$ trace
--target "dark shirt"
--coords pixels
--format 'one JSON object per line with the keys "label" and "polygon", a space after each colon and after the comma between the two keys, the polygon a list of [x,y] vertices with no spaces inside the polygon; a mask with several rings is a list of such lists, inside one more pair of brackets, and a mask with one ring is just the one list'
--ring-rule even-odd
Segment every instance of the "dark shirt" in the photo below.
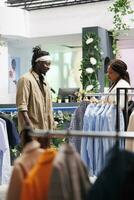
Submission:
{"label": "dark shirt", "polygon": [[17,131],[17,130],[13,121],[7,118],[6,116],[0,115],[0,119],[1,117],[4,121],[5,119],[7,131],[8,136],[9,146],[12,148],[18,144],[19,144],[20,141],[19,134]]}
{"label": "dark shirt", "polygon": [[88,193],[86,200],[130,200],[134,199],[134,154],[130,152],[124,151],[126,150],[121,151],[115,146],[109,154],[109,161],[107,165],[100,175],[99,176],[89,192]]}

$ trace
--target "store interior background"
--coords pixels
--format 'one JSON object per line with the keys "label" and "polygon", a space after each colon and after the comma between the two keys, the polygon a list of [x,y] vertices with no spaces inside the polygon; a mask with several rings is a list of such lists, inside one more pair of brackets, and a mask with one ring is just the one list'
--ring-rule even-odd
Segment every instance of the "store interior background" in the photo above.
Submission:
{"label": "store interior background", "polygon": [[[82,58],[82,27],[90,27],[97,26],[102,27],[108,30],[111,30],[113,26],[112,18],[112,14],[108,11],[108,7],[112,4],[113,1],[92,3],[74,6],[71,6],[59,8],[44,9],[42,10],[28,11],[17,8],[12,8],[6,7],[4,1],[0,1],[0,30],[1,40],[4,45],[0,47],[0,89],[1,93],[0,98],[0,104],[15,104],[15,93],[11,94],[8,93],[8,72],[9,62],[8,64],[9,57],[15,57],[20,58],[20,76],[25,73],[30,69],[31,65],[32,48],[36,45],[41,45],[42,49],[49,51],[52,57],[52,63],[51,70],[48,72],[47,77],[48,81],[57,94],[59,87],[81,87],[80,78],[80,73],[79,69]],[[134,88],[134,72],[133,68],[134,46],[134,23],[130,23],[130,31],[126,34],[122,33],[119,39],[118,44],[120,51],[120,58],[124,60],[128,65],[128,70],[130,74],[131,84]],[[131,3],[134,10],[134,2]]]}

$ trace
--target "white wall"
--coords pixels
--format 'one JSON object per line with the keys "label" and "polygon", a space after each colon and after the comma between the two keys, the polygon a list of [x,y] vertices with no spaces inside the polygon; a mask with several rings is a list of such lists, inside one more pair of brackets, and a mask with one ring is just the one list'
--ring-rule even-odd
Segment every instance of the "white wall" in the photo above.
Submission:
{"label": "white wall", "polygon": [[0,94],[1,92],[0,99],[0,104],[16,103],[15,102],[15,95],[8,95],[8,49],[6,45],[2,47],[0,47],[0,83],[1,81],[0,88]]}
{"label": "white wall", "polygon": [[1,95],[5,93],[6,90],[7,92],[8,84],[8,67],[7,69],[8,63],[8,50],[7,46],[6,46],[1,47],[0,45],[0,80],[1,82],[0,87]]}
{"label": "white wall", "polygon": [[5,1],[6,0],[0,0],[0,6],[6,7],[4,6],[6,6]]}
{"label": "white wall", "polygon": [[0,7],[0,34],[5,35],[13,36],[20,37],[18,36],[28,37],[29,35],[29,13],[26,11],[21,9],[15,8],[4,7]]}
{"label": "white wall", "polygon": [[[25,10],[17,8],[6,7],[2,6],[0,7],[0,34],[7,35],[29,37],[52,36],[68,34],[81,33],[83,27],[99,26],[109,30],[113,27],[113,22],[112,13],[108,9],[110,5],[112,5],[113,1],[103,2],[91,3],[73,6],[69,6],[49,9],[45,9],[32,11],[29,12]],[[132,6],[134,9],[134,3],[132,0]],[[134,25],[131,24],[133,28]],[[3,5],[3,0],[2,1],[2,5]]]}
{"label": "white wall", "polygon": [[50,9],[39,10],[30,12],[30,30],[31,37],[44,36],[62,35],[67,34],[81,33],[82,31],[82,27],[98,26],[103,27],[107,29],[111,29],[112,25],[112,16],[110,12],[109,13],[108,8],[110,4],[109,2],[99,2],[101,3],[96,2],[98,3],[92,3],[74,6],[70,6]]}
{"label": "white wall", "polygon": [[[104,2],[91,3],[73,6],[69,6],[49,9],[45,9],[32,11],[29,12],[18,8],[0,7],[0,34],[7,35],[15,36],[32,37],[41,37],[61,35],[68,34],[81,33],[83,27],[99,26],[109,30],[113,27],[113,22],[112,13],[108,10],[109,6],[114,2],[112,1]],[[132,6],[134,9],[134,3],[132,0]],[[133,28],[134,25],[131,24]]]}
{"label": "white wall", "polygon": [[125,63],[126,61],[126,63],[128,67],[128,71],[130,76],[131,86],[134,87],[134,45],[133,48],[129,49],[124,49],[126,48],[120,49],[120,57]]}

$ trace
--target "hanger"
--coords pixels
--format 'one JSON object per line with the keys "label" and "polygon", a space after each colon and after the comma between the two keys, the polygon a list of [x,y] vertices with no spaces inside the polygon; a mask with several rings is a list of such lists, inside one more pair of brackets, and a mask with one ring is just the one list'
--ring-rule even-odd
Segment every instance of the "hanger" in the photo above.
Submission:
{"label": "hanger", "polygon": [[69,143],[70,131],[71,130],[67,129],[65,137],[65,141],[68,145]]}

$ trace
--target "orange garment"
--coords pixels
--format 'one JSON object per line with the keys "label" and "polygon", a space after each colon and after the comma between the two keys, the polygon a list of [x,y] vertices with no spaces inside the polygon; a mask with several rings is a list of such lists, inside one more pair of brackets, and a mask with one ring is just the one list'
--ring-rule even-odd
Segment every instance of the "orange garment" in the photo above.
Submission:
{"label": "orange garment", "polygon": [[22,155],[15,160],[13,169],[12,174],[9,185],[6,197],[6,200],[20,200],[20,196],[23,182],[25,178],[28,174],[37,161],[41,154],[44,153],[44,149],[42,149],[40,148],[40,144],[36,141],[32,141],[25,146],[23,150]]}
{"label": "orange garment", "polygon": [[47,200],[48,198],[48,193],[50,177],[52,169],[52,164],[57,152],[56,149],[55,149],[49,148],[51,149],[46,149],[43,154],[39,157],[37,164],[32,169],[29,173],[25,180],[23,182],[21,197],[21,200]]}

